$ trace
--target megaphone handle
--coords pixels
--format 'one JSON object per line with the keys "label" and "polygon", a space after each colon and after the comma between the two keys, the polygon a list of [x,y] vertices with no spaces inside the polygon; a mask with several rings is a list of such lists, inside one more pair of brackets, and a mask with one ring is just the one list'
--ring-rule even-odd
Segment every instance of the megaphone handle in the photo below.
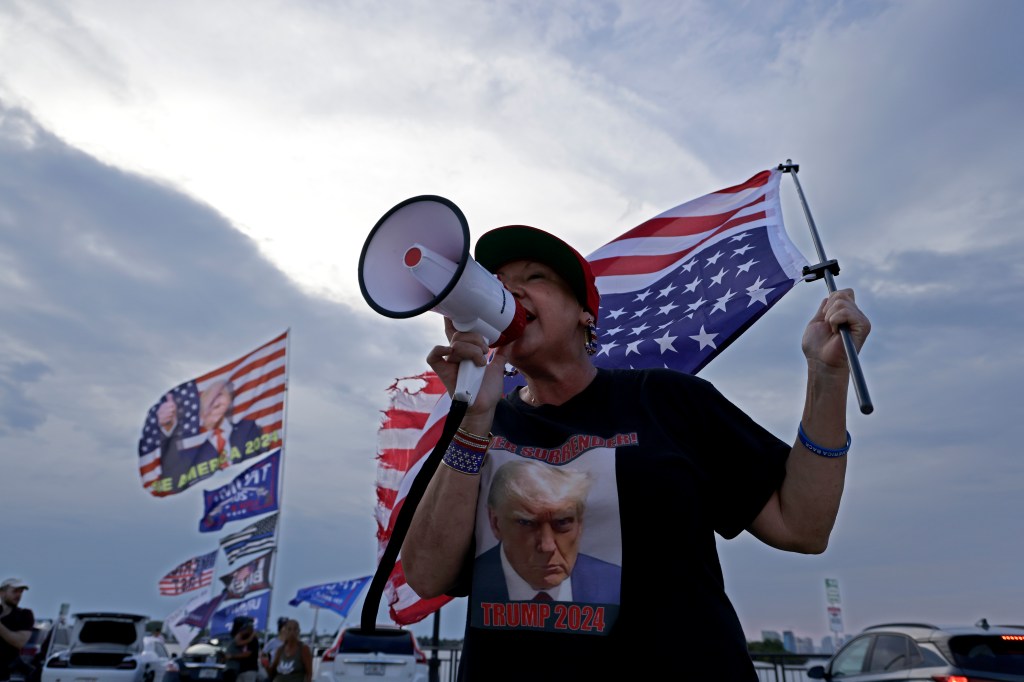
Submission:
{"label": "megaphone handle", "polygon": [[478,366],[469,358],[460,362],[455,390],[452,399],[464,402],[468,405],[472,404],[481,387],[484,374],[488,365]]}

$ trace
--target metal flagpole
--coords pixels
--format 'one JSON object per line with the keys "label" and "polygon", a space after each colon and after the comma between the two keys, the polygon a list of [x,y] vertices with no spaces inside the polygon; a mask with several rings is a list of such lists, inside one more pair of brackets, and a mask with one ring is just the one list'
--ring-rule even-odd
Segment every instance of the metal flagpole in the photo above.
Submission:
{"label": "metal flagpole", "polygon": [[274,543],[271,550],[270,563],[270,576],[273,580],[268,595],[266,630],[269,634],[272,620],[271,615],[272,611],[273,587],[277,582],[276,569],[278,554],[278,547],[280,542],[282,529],[285,452],[287,422],[289,377],[291,331],[290,327],[286,329],[285,352],[285,389],[282,410],[282,414],[278,480],[278,501],[277,520],[274,532]]}
{"label": "metal flagpole", "polygon": [[[810,282],[824,277],[829,293],[837,291],[833,277],[839,273],[838,261],[827,259],[815,224],[798,178],[799,164],[794,164],[791,159],[787,159],[785,164],[780,164],[776,170],[790,174],[794,182],[819,260],[817,265],[804,267],[804,280]],[[865,414],[871,414],[874,408],[870,398],[857,352],[850,335],[848,325],[842,324],[839,329],[848,360],[850,371],[861,412]]]}
{"label": "metal flagpole", "polygon": [[313,623],[311,631],[311,639],[310,646],[315,649],[316,645],[318,616],[320,609],[317,605],[314,609],[314,616]]}

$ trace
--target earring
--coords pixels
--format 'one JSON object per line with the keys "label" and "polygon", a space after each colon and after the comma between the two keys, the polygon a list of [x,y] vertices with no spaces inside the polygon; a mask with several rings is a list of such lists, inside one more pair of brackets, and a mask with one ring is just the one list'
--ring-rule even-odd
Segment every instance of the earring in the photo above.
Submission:
{"label": "earring", "polygon": [[597,345],[597,328],[594,319],[590,318],[587,323],[585,348],[587,355],[592,356],[596,354],[598,350]]}
{"label": "earring", "polygon": [[507,363],[506,363],[503,372],[505,377],[511,377],[515,376],[519,374],[519,369]]}

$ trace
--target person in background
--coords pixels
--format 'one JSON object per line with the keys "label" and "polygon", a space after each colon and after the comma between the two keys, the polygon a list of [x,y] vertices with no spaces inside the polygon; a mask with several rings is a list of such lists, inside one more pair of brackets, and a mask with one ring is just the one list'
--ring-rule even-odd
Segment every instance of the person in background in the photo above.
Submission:
{"label": "person in background", "polygon": [[227,648],[225,656],[228,669],[234,672],[234,682],[257,682],[259,667],[259,653],[260,647],[257,635],[254,628],[254,620],[249,617],[237,617],[233,622],[231,633],[232,638]]}
{"label": "person in background", "polygon": [[281,631],[283,643],[276,651],[270,667],[271,679],[275,682],[311,682],[313,668],[311,648],[299,639],[300,633],[300,626],[297,620],[288,619]]}
{"label": "person in background", "polygon": [[22,597],[28,586],[24,581],[16,578],[9,578],[0,583],[0,680],[6,680],[10,678],[11,669],[19,660],[21,650],[31,636],[35,623],[35,617],[31,610],[19,607]]}
{"label": "person in background", "polygon": [[273,661],[276,650],[283,644],[282,631],[289,619],[286,617],[279,617],[277,621],[277,634],[266,642],[261,653],[261,664],[266,674],[271,677],[270,666]]}
{"label": "person in background", "polygon": [[[463,360],[486,368],[482,383],[416,510],[402,549],[402,562],[409,587],[425,600],[442,595],[469,596],[459,680],[605,680],[610,670],[628,666],[633,679],[659,679],[664,662],[655,656],[637,656],[641,651],[678,651],[686,660],[688,678],[733,682],[754,682],[758,679],[735,608],[727,596],[715,536],[730,539],[745,531],[772,548],[815,555],[825,551],[840,507],[850,440],[845,424],[850,374],[840,327],[845,325],[858,351],[871,329],[850,288],[830,293],[813,312],[801,338],[807,381],[801,416],[788,443],[761,426],[704,379],[668,369],[599,369],[594,364],[600,295],[589,263],[571,246],[543,230],[515,224],[482,234],[475,247],[475,261],[495,275],[527,313],[522,336],[495,349],[488,365],[488,343],[480,334],[459,331],[445,318],[446,344],[433,347],[426,360],[451,393]],[[621,603],[591,605],[485,601],[476,592],[474,560],[491,535],[481,491],[499,456],[532,459],[556,468],[573,462],[610,472],[614,484],[587,498],[587,514],[618,521],[602,526],[605,537],[621,549]],[[526,383],[503,397],[504,373],[511,365]]]}

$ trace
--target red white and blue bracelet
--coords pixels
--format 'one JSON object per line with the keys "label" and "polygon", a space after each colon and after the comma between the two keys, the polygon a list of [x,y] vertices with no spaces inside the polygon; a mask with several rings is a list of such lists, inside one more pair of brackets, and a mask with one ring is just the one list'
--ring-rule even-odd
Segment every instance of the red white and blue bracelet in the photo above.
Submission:
{"label": "red white and blue bracelet", "polygon": [[452,440],[448,447],[442,460],[443,464],[456,471],[468,475],[478,475],[482,466],[484,457],[490,444],[491,436],[480,436],[464,431],[460,427],[453,436]]}

